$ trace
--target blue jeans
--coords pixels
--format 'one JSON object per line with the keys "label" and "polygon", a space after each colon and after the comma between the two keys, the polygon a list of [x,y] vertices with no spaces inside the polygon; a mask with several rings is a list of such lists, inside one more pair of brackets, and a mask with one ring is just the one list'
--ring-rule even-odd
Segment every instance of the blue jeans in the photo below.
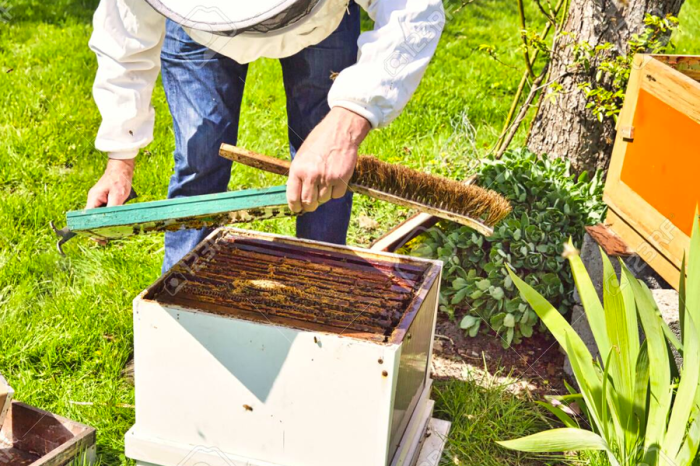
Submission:
{"label": "blue jeans", "polygon": [[[162,79],[174,125],[176,143],[174,172],[169,183],[168,198],[174,198],[222,192],[226,191],[233,163],[217,155],[221,143],[236,144],[241,104],[248,67],[220,54],[216,54],[191,39],[181,27],[172,21],[168,21],[165,40],[161,55],[162,63]],[[358,54],[357,40],[360,33],[360,15],[358,6],[352,1],[348,12],[336,31],[318,45],[309,47],[294,55],[280,60],[287,100],[288,134],[292,158],[312,129],[330,112],[326,97],[332,84],[331,73],[340,71],[356,62]],[[297,237],[341,244],[345,243],[352,206],[352,194],[348,193],[344,198],[329,201],[312,213],[307,213],[297,218]],[[210,233],[210,229],[188,229],[165,233],[165,255],[162,271],[166,271],[176,263]]]}

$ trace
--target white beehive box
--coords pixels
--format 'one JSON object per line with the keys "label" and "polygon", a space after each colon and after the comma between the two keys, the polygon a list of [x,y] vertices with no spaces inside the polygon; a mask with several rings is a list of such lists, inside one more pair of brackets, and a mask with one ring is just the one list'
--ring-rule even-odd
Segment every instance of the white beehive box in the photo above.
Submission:
{"label": "white beehive box", "polygon": [[381,466],[410,464],[406,451],[429,414],[430,363],[442,263],[227,228],[217,230],[182,261],[134,301],[136,424],[126,435],[126,454],[139,464],[168,466],[204,464],[266,466]]}

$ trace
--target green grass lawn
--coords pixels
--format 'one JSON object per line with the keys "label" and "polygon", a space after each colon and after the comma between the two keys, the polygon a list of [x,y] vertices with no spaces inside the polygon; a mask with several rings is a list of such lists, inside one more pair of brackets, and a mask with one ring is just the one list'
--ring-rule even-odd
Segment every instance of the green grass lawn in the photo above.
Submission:
{"label": "green grass lawn", "polygon": [[[13,0],[0,4],[7,8],[0,24],[0,306],[0,370],[13,385],[20,400],[97,427],[99,451],[104,464],[123,464],[123,435],[134,422],[132,387],[119,375],[132,352],[131,300],[158,277],[163,252],[162,235],[143,236],[111,243],[105,248],[79,238],[66,247],[67,257],[58,256],[48,221],[62,222],[66,211],[83,207],[88,188],[99,178],[106,157],[93,149],[93,138],[101,120],[90,96],[96,61],[87,47],[96,0]],[[472,157],[494,142],[521,74],[515,1],[479,0],[469,3],[447,0],[446,6],[453,14],[436,56],[416,96],[401,117],[388,128],[371,133],[362,151],[418,168],[449,169],[446,157]],[[247,84],[239,143],[248,148],[279,157],[287,154],[285,109],[280,67],[276,61],[264,60],[252,65]],[[480,404],[469,404],[471,398],[493,402],[493,394],[476,390],[468,384],[451,384],[438,394],[438,412],[456,420],[456,439],[451,446],[448,464],[464,464],[493,454],[492,436],[475,433],[464,419]],[[173,136],[163,90],[159,85],[153,101],[158,114],[154,142],[138,160],[134,185],[142,201],[164,198],[172,166]],[[404,211],[358,197],[351,232],[351,242],[364,245],[407,215]],[[261,187],[284,182],[278,178],[238,166],[232,177],[231,188]],[[677,51],[698,51],[698,0],[685,7],[696,16],[679,34]],[[522,433],[540,428],[532,415],[508,419],[508,431]],[[254,224],[259,229],[292,235],[291,220]],[[511,408],[526,409],[520,400],[509,398],[501,402],[505,413]],[[482,44],[496,47],[497,60],[478,50]],[[499,463],[523,464],[518,456],[504,454]],[[375,218],[379,226],[359,222],[364,215]],[[528,1],[529,13],[534,17],[535,7]]]}

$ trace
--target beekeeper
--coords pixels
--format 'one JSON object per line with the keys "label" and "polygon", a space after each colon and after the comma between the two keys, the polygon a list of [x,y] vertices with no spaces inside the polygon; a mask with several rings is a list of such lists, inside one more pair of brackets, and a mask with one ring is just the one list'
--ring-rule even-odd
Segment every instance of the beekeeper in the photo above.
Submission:
{"label": "beekeeper", "polygon": [[[298,237],[344,244],[352,206],[352,194],[346,189],[356,161],[358,147],[371,129],[385,126],[401,112],[416,89],[434,52],[446,20],[441,0],[123,0],[101,0],[94,17],[94,31],[89,44],[97,56],[99,66],[94,85],[94,97],[103,119],[96,138],[96,148],[109,154],[104,175],[88,193],[87,208],[124,203],[131,189],[135,156],[152,141],[155,114],[150,99],[160,71],[173,122],[176,143],[174,172],[169,183],[168,198],[174,198],[226,191],[232,163],[217,155],[221,142],[236,144],[241,103],[247,77],[248,63],[262,57],[280,59],[286,96],[290,150],[293,159],[287,186],[288,204],[296,212],[307,212],[297,220]],[[205,230],[183,230],[166,233],[164,271],[173,265],[209,232]],[[374,30],[360,34],[360,5],[375,22]]]}

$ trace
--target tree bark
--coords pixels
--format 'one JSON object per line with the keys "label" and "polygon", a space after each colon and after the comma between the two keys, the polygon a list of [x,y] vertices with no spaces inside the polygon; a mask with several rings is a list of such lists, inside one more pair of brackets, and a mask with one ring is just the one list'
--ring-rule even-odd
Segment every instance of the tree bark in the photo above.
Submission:
{"label": "tree bark", "polygon": [[546,154],[552,158],[567,158],[571,160],[573,169],[578,173],[584,170],[607,169],[611,155],[615,132],[614,123],[609,119],[601,123],[593,115],[590,109],[586,109],[587,99],[577,85],[584,82],[595,82],[595,68],[588,73],[572,70],[573,52],[572,41],[585,41],[594,46],[607,42],[614,45],[614,53],[623,54],[628,53],[628,41],[632,35],[642,33],[645,27],[643,20],[646,12],[663,18],[668,14],[677,15],[684,0],[628,0],[624,2],[611,0],[572,0],[564,30],[575,34],[575,37],[563,36],[554,44],[550,69],[550,81],[557,79],[563,88],[554,100],[546,98],[542,92],[539,109],[532,124],[527,144],[529,149],[536,153]]}

